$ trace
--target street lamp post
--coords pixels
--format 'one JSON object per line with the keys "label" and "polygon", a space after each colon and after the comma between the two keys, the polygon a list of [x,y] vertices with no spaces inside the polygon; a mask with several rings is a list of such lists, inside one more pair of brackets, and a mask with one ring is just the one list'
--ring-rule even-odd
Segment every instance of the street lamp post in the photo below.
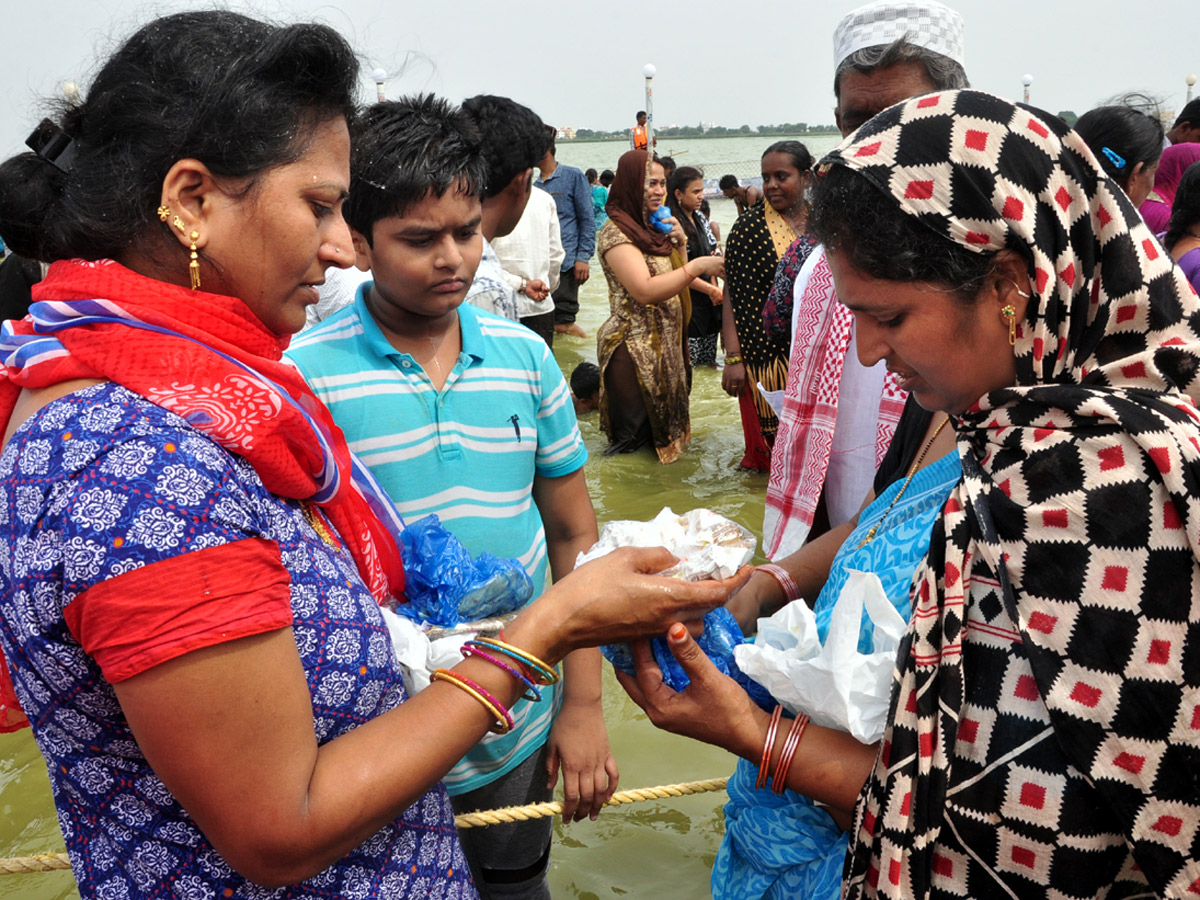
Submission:
{"label": "street lamp post", "polygon": [[653,102],[653,91],[652,82],[656,72],[656,67],[652,63],[648,63],[643,66],[643,73],[645,80],[645,106],[647,117],[646,131],[647,151],[653,153]]}
{"label": "street lamp post", "polygon": [[380,103],[385,102],[384,82],[387,80],[387,73],[385,69],[381,68],[375,68],[371,74],[377,88],[377,99]]}
{"label": "street lamp post", "polygon": [[1194,74],[1189,74],[1185,80],[1187,87],[1186,98],[1186,102],[1191,102],[1193,94],[1193,88],[1197,81],[1197,76]]}
{"label": "street lamp post", "polygon": [[1023,75],[1021,80],[1023,85],[1023,102],[1028,103],[1030,102],[1030,87],[1033,81],[1033,75],[1028,73]]}

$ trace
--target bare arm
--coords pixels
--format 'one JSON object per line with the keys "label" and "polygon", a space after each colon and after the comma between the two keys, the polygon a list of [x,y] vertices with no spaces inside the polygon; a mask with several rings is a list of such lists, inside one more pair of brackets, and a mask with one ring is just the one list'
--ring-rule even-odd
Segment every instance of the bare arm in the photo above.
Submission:
{"label": "bare arm", "polygon": [[[833,561],[842,544],[853,530],[857,520],[856,518],[834,527],[819,537],[806,543],[792,554],[774,562],[790,574],[798,587],[801,598],[812,606],[829,576]],[[772,615],[786,604],[786,597],[778,581],[768,573],[757,571],[746,584],[727,604],[745,634],[753,633],[758,618]]]}
{"label": "bare arm", "polygon": [[651,275],[641,251],[633,244],[623,243],[610,248],[605,255],[605,261],[636,303],[647,305],[663,302],[677,295],[699,275],[719,275],[723,273],[723,260],[719,257],[704,257],[694,260],[679,268],[659,275]]}
{"label": "bare arm", "polygon": [[[741,393],[746,381],[746,373],[744,365],[740,360],[741,354],[740,342],[737,335],[733,309],[729,294],[729,282],[727,278],[724,285],[724,299],[722,304],[722,338],[726,354],[726,364],[722,372],[722,388],[728,395],[736,397]],[[738,358],[739,362],[731,362],[730,357]]]}
{"label": "bare arm", "polygon": [[[550,786],[557,782],[561,767],[564,795],[563,821],[572,821],[587,817],[596,818],[600,809],[616,789],[619,771],[610,750],[601,704],[601,680],[602,658],[598,648],[573,650],[563,661],[563,704],[551,733],[548,760],[548,777]],[[568,475],[554,478],[534,477],[533,496],[542,517],[551,572],[556,583],[572,571],[579,553],[587,551],[598,539],[598,530],[583,468]]]}
{"label": "bare arm", "polygon": [[[397,708],[319,747],[315,741],[309,687],[290,628],[190,652],[115,685],[118,699],[146,759],[221,854],[245,877],[267,886],[294,883],[321,872],[411,805],[481,738],[492,722],[481,704],[452,685],[437,682]],[[554,664],[570,650],[665,630],[674,618],[692,619],[723,601],[747,574],[723,583],[684,583],[643,573],[660,571],[674,561],[668,552],[661,550],[617,551],[557,583],[507,627],[506,640]],[[506,707],[516,701],[520,686],[500,669],[480,659],[465,659],[455,669],[487,689]]]}

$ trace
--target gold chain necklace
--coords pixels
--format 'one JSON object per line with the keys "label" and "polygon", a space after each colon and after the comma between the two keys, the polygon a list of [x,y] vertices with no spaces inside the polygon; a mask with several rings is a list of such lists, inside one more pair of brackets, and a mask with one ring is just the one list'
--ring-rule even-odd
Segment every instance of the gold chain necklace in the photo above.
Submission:
{"label": "gold chain necklace", "polygon": [[320,514],[314,509],[312,504],[306,500],[302,500],[298,502],[307,521],[320,538],[328,545],[335,548],[337,547],[337,543],[329,530]]}
{"label": "gold chain necklace", "polygon": [[922,463],[930,448],[944,428],[950,422],[950,417],[946,416],[925,444],[920,453],[912,465],[902,486],[889,505],[882,516],[869,530],[867,534],[858,546],[860,548],[865,546],[872,541],[881,525],[885,522],[892,510],[903,495]]}

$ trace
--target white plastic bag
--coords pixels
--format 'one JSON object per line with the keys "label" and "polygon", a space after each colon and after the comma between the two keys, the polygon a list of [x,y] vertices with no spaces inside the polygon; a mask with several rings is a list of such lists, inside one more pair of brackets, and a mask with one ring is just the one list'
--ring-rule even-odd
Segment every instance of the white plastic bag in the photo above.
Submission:
{"label": "white plastic bag", "polygon": [[649,522],[623,520],[608,522],[602,528],[597,543],[576,558],[576,567],[605,555],[620,547],[664,547],[680,561],[660,574],[688,581],[729,578],[753,557],[756,539],[749,531],[736,523],[708,509],[698,508],[677,516],[668,506]]}
{"label": "white plastic bag", "polygon": [[[759,633],[754,643],[741,645],[733,650],[739,669],[759,683],[792,713],[804,711],[818,724],[847,731],[868,745],[880,739],[885,727],[891,681],[897,648],[908,624],[885,595],[878,576],[849,569],[848,578],[834,606],[825,645],[819,643],[814,613],[804,602],[792,602],[771,617],[758,620]],[[861,654],[857,649],[864,606],[874,626],[873,653]]]}

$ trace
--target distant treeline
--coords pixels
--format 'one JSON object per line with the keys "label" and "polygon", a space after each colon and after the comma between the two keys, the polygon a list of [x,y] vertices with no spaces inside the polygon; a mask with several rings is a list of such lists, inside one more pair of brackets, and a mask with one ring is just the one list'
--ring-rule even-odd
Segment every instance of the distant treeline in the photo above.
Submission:
{"label": "distant treeline", "polygon": [[[797,135],[838,133],[835,125],[810,125],[802,122],[759,126],[742,125],[738,127],[712,126],[705,129],[700,126],[684,126],[654,127],[654,134],[659,137],[716,137],[754,134],[771,135]],[[608,131],[580,128],[575,131],[574,140],[628,140],[629,130]]]}

